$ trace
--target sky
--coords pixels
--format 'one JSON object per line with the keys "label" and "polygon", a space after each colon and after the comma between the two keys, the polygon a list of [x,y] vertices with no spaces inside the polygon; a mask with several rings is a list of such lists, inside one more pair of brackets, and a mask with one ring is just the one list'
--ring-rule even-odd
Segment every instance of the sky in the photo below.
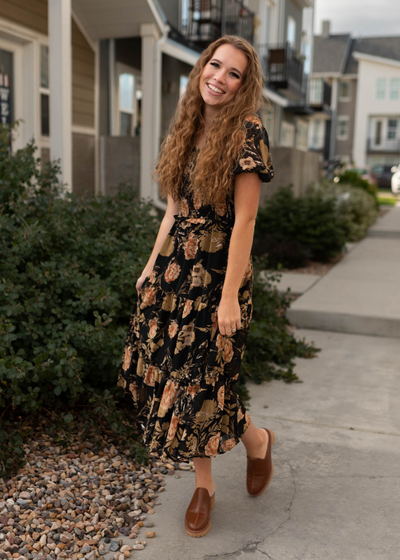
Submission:
{"label": "sky", "polygon": [[354,37],[391,36],[400,36],[400,0],[315,0],[314,29],[314,33],[319,35],[321,32],[323,20],[331,20],[331,25],[330,29],[332,34],[351,33]]}

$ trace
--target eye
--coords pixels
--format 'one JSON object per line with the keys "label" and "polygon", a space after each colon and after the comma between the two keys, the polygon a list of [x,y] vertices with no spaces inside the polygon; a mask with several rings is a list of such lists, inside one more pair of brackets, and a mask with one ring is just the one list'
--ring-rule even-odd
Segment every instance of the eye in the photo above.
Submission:
{"label": "eye", "polygon": [[232,72],[231,75],[235,78],[239,79],[241,77],[236,73]]}
{"label": "eye", "polygon": [[220,65],[216,62],[211,62],[210,64],[213,66],[218,68],[219,66]]}

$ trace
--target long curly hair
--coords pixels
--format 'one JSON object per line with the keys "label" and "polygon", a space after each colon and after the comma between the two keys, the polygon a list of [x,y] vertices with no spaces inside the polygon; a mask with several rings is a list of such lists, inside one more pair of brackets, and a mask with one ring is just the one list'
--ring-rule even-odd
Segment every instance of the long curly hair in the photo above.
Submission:
{"label": "long curly hair", "polygon": [[263,79],[262,69],[256,51],[249,42],[237,36],[225,35],[209,45],[203,52],[190,73],[186,90],[179,103],[169,129],[167,136],[162,145],[156,172],[156,176],[159,182],[160,195],[165,199],[169,193],[175,201],[179,198],[179,190],[190,156],[197,141],[204,129],[203,106],[204,102],[200,93],[200,80],[205,66],[212,58],[217,48],[222,45],[229,44],[245,53],[248,63],[240,86],[231,102],[220,109],[208,133],[205,145],[198,154],[195,171],[191,178],[192,189],[204,204],[215,204],[223,202],[233,191],[232,171],[241,152],[246,135],[245,122],[247,117],[255,115],[259,109],[261,100]]}

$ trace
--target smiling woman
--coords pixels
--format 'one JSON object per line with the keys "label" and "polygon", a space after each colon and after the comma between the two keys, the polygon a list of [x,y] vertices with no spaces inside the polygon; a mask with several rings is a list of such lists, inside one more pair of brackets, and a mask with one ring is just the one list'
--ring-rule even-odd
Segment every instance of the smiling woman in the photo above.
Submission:
{"label": "smiling woman", "polygon": [[131,319],[118,383],[137,410],[137,421],[143,432],[143,438],[152,453],[178,461],[193,459],[196,471],[196,489],[185,516],[185,530],[190,536],[201,537],[209,532],[211,525],[210,513],[215,501],[215,486],[211,472],[211,459],[230,450],[243,440],[247,454],[247,491],[253,497],[261,495],[269,485],[272,475],[271,445],[274,441],[273,431],[255,427],[236,392],[236,384],[252,317],[252,266],[251,251],[261,183],[271,181],[274,175],[269,150],[268,135],[257,115],[261,96],[262,76],[257,54],[249,43],[237,37],[224,36],[206,49],[192,71],[168,136],[163,145],[157,170],[162,194],[168,198],[167,210],[161,225],[152,254],[136,285],[139,295],[137,308]]}

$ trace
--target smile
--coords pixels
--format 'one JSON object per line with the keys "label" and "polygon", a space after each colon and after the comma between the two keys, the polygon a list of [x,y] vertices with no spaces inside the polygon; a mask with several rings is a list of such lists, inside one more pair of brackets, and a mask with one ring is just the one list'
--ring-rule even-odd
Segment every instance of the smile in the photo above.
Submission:
{"label": "smile", "polygon": [[220,89],[215,86],[208,83],[207,82],[207,87],[211,92],[219,94],[225,94],[225,92],[224,91]]}

